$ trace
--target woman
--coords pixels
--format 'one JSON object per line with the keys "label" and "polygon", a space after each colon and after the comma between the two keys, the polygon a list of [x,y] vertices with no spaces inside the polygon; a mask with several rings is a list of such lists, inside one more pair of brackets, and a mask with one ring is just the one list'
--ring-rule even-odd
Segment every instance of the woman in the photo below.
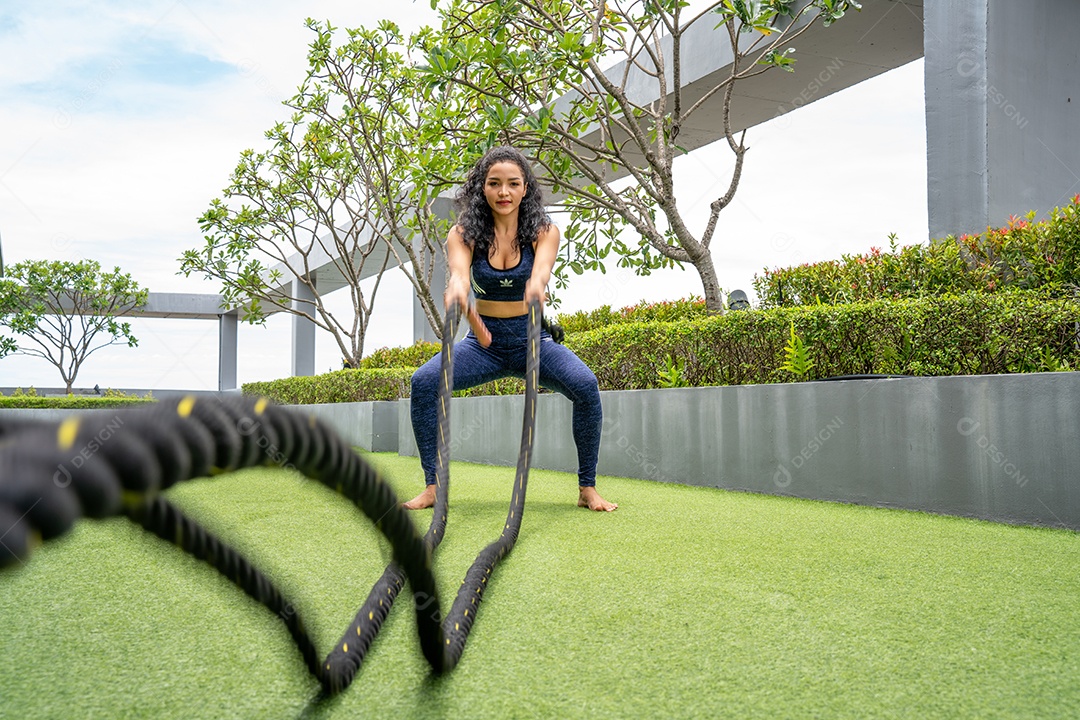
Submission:
{"label": "woman", "polygon": [[[546,302],[546,289],[559,247],[560,233],[544,212],[541,190],[524,155],[511,147],[497,147],[489,152],[472,168],[456,198],[459,212],[458,221],[447,236],[447,252],[450,275],[445,296],[446,306],[467,307],[470,285],[476,294],[476,309],[492,335],[491,345],[483,348],[471,331],[456,347],[454,361],[454,389],[465,389],[508,375],[524,376],[528,301]],[[579,506],[598,511],[613,511],[619,506],[602,498],[594,487],[601,431],[602,411],[596,377],[572,351],[557,344],[545,330],[540,338],[540,384],[563,394],[573,402],[572,428],[578,454]],[[412,379],[411,400],[412,424],[427,485],[423,493],[403,505],[410,510],[434,506],[437,432],[436,409],[440,359],[437,355],[416,371]]]}

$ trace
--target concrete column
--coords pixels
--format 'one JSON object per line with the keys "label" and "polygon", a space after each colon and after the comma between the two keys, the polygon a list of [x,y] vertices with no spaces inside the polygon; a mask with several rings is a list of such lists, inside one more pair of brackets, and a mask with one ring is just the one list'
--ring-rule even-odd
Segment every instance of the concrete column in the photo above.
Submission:
{"label": "concrete column", "polygon": [[[432,342],[439,340],[430,325],[418,298],[414,294],[413,299],[413,308],[414,340],[422,340]],[[435,266],[432,273],[431,286],[432,295],[437,299],[442,297],[445,291],[447,278],[446,271],[445,258],[437,258]],[[437,216],[444,219],[452,219],[452,201],[448,198],[441,198],[436,201],[434,208]],[[425,257],[425,260],[430,261],[431,257]]]}
{"label": "concrete column", "polygon": [[1080,192],[1080,59],[1072,36],[1080,24],[1080,4],[1072,0],[1036,0],[1019,4],[1011,0],[931,0],[924,4],[924,29],[929,227],[931,238],[982,232],[989,226],[1003,225],[1010,214],[1022,215],[1033,209],[1040,217]]}
{"label": "concrete column", "polygon": [[[315,334],[316,326],[309,318],[293,314],[292,319],[292,376],[311,376],[315,374]],[[314,292],[297,277],[292,282],[294,300],[292,307],[296,309],[302,309],[306,312],[313,315],[315,311],[314,301],[315,297]]]}
{"label": "concrete column", "polygon": [[[435,342],[439,339],[430,325],[418,298],[414,294],[413,302],[414,339]],[[433,296],[438,299],[443,296],[446,286],[446,271],[445,264],[438,261],[436,266],[433,270],[431,283]]]}
{"label": "concrete column", "polygon": [[237,390],[238,322],[238,315],[235,311],[219,315],[219,391]]}

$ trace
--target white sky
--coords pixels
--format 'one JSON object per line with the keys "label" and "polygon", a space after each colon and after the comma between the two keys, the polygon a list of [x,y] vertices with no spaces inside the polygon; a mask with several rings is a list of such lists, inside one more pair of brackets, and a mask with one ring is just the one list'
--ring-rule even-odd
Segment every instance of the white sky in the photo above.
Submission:
{"label": "white sky", "polygon": [[[0,0],[0,237],[5,267],[25,259],[95,259],[108,269],[116,265],[154,292],[216,293],[217,283],[177,275],[180,253],[203,245],[196,219],[225,186],[243,148],[262,148],[264,130],[288,115],[280,104],[304,78],[310,33],[303,25],[305,16],[331,20],[337,27],[370,26],[386,16],[408,30],[436,21],[428,1],[310,0],[302,4],[277,0],[257,4],[200,0],[113,0],[97,2]],[[723,289],[752,291],[752,278],[763,269],[824,260],[888,245],[888,233],[897,232],[902,244],[925,243],[928,233],[922,63],[921,59],[750,130],[744,172],[736,200],[721,216],[712,252]],[[211,321],[134,320],[139,348],[113,347],[98,351],[82,366],[76,386],[162,389],[217,389],[217,324]],[[702,295],[694,268],[638,278],[609,264],[608,275],[573,276],[559,312]],[[264,327],[240,326],[238,381],[266,380],[290,375],[290,319],[281,314]],[[693,227],[704,227],[708,203],[727,187],[727,147],[717,142],[682,160],[678,190]],[[411,289],[402,275],[392,270],[380,289],[364,350],[412,343]],[[13,356],[0,360],[0,386],[60,386],[59,372],[41,359]],[[341,367],[335,344],[320,331],[316,357],[317,373]]]}

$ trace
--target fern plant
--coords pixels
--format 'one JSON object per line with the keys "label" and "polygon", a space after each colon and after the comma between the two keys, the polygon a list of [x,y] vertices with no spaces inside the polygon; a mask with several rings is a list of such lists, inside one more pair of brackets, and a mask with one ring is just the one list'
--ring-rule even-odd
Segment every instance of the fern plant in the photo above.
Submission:
{"label": "fern plant", "polygon": [[806,344],[795,331],[793,321],[790,321],[789,338],[784,349],[785,361],[779,368],[795,375],[800,380],[807,379],[815,364],[809,357],[810,345]]}
{"label": "fern plant", "polygon": [[688,384],[684,377],[685,369],[685,358],[680,358],[676,359],[673,355],[669,354],[666,359],[667,366],[666,369],[657,370],[660,386],[664,388],[681,387],[687,387]]}

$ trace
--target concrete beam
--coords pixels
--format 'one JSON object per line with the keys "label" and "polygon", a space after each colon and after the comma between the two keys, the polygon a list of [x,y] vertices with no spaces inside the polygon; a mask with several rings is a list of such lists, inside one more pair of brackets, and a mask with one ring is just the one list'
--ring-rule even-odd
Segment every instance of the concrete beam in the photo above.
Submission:
{"label": "concrete beam", "polygon": [[[922,57],[923,53],[923,0],[864,0],[862,12],[848,12],[843,19],[827,28],[818,21],[790,45],[796,46],[794,73],[774,69],[736,83],[731,105],[732,131],[747,129]],[[715,15],[701,19],[684,34],[681,49],[684,111],[731,75],[733,52],[725,27],[715,28]],[[682,127],[678,139],[679,145],[691,151],[723,138],[723,92],[719,92],[709,97]],[[658,80],[636,67],[626,73],[624,63],[618,63],[606,74],[620,84],[625,73],[628,95],[637,103],[644,105],[661,99]],[[671,59],[673,43],[669,36],[662,41],[665,57]],[[670,65],[667,69],[667,87],[674,85]],[[813,16],[808,14],[795,29],[809,24]],[[599,138],[599,132],[584,136],[591,142]],[[569,96],[555,107],[569,107]],[[670,108],[674,93],[669,93],[665,99]],[[618,172],[608,176],[616,179],[623,174]],[[740,48],[749,44],[743,39]]]}

